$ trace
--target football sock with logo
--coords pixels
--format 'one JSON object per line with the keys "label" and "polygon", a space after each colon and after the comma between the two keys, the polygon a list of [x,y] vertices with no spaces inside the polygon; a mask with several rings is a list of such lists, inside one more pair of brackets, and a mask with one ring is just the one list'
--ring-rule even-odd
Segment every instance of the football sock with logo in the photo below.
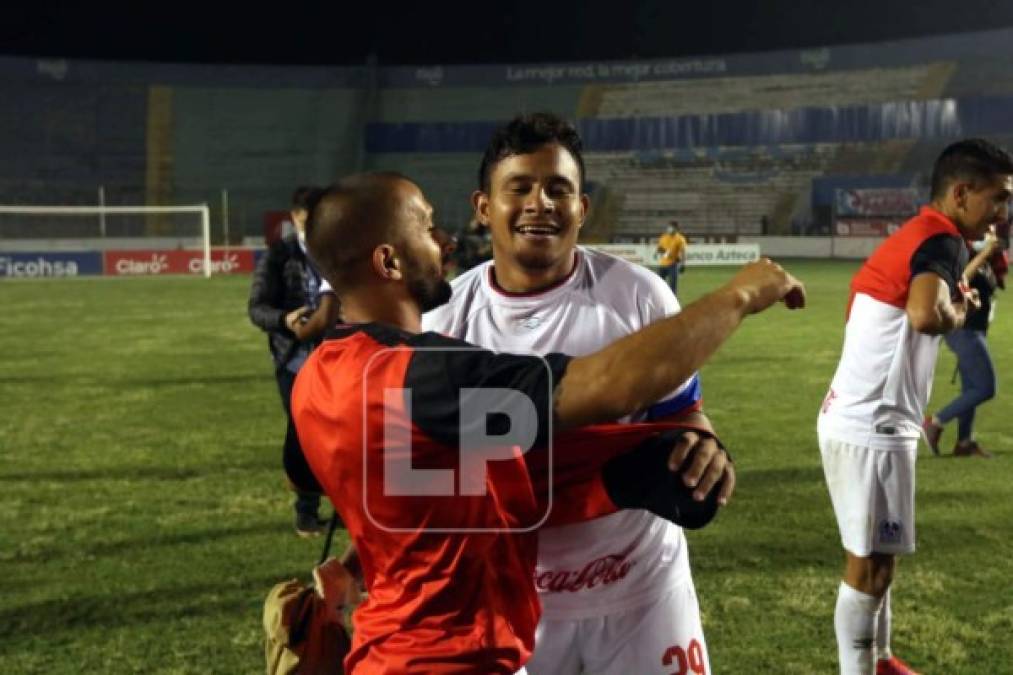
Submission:
{"label": "football sock with logo", "polygon": [[842,581],[839,590],[835,612],[835,631],[838,644],[841,675],[872,675],[874,671],[873,647],[875,643],[877,614],[881,604],[881,599],[857,590]]}
{"label": "football sock with logo", "polygon": [[877,620],[876,647],[876,660],[887,659],[891,658],[892,654],[890,647],[890,638],[892,617],[890,601],[891,597],[891,590],[888,588],[884,596]]}

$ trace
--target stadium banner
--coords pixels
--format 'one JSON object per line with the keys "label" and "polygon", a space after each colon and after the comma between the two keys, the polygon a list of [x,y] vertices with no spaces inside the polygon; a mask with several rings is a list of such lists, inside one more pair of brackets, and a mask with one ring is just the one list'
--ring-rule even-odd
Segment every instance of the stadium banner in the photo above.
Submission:
{"label": "stadium banner", "polygon": [[656,248],[654,244],[631,244],[586,244],[586,248],[600,251],[623,259],[629,262],[647,267],[653,267],[658,265],[654,256]]}
{"label": "stadium banner", "polygon": [[836,215],[841,216],[903,216],[905,220],[917,213],[923,200],[921,191],[914,187],[897,188],[837,189],[836,194]]}
{"label": "stadium banner", "polygon": [[[760,247],[758,243],[733,244],[723,243],[721,244],[689,244],[686,253],[686,264],[690,266],[729,265],[739,265],[760,259]],[[658,262],[655,256],[656,244],[588,244],[587,248],[598,250],[646,267],[658,267]]]}
{"label": "stadium banner", "polygon": [[838,218],[834,224],[834,232],[836,236],[847,237],[886,237],[898,230],[907,219],[906,217],[897,217],[893,218]]}
{"label": "stadium banner", "polygon": [[102,255],[100,251],[81,251],[79,252],[34,252],[0,253],[0,278],[28,278],[94,276],[103,274]]}
{"label": "stadium banner", "polygon": [[738,244],[722,243],[720,244],[689,244],[686,253],[686,266],[740,265],[758,260],[760,256],[760,248],[758,243],[744,243]]}
{"label": "stadium banner", "polygon": [[[204,272],[203,252],[199,250],[111,250],[104,253],[104,274],[115,276],[166,275],[187,274],[198,275]],[[254,270],[254,252],[248,249],[235,249],[213,248],[211,252],[211,274],[227,274],[250,273]]]}

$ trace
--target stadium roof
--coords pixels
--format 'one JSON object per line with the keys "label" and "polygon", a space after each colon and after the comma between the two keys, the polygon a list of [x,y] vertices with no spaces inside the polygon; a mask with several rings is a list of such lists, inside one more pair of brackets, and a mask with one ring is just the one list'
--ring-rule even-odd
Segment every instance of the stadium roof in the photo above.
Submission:
{"label": "stadium roof", "polygon": [[26,2],[7,3],[0,26],[0,55],[176,62],[348,65],[365,63],[372,55],[383,65],[540,62],[690,56],[867,42],[1013,26],[1013,3],[1003,0],[892,0],[720,0],[586,0],[582,2],[400,2],[377,0],[353,3],[292,1],[264,4],[190,4],[171,2],[92,3]]}

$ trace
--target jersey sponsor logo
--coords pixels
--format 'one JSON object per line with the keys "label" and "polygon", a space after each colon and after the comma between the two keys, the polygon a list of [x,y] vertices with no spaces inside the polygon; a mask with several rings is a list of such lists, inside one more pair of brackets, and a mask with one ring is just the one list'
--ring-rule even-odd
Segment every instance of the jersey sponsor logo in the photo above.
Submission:
{"label": "jersey sponsor logo", "polygon": [[535,574],[535,584],[539,592],[577,592],[590,589],[600,585],[605,586],[618,582],[625,578],[637,561],[628,559],[635,545],[631,544],[628,548],[618,553],[606,555],[592,560],[579,570],[549,570]]}
{"label": "jersey sponsor logo", "polygon": [[530,330],[533,330],[543,323],[543,318],[536,315],[532,315],[518,320],[518,325],[523,328]]}

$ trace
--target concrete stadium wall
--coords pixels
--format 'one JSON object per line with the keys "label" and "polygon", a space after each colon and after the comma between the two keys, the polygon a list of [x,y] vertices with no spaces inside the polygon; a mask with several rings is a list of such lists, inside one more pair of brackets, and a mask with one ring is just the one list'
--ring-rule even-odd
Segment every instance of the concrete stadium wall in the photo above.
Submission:
{"label": "concrete stadium wall", "polygon": [[737,241],[741,243],[758,243],[762,255],[775,258],[854,259],[863,260],[868,257],[884,239],[877,237],[797,237],[775,236],[741,236]]}

